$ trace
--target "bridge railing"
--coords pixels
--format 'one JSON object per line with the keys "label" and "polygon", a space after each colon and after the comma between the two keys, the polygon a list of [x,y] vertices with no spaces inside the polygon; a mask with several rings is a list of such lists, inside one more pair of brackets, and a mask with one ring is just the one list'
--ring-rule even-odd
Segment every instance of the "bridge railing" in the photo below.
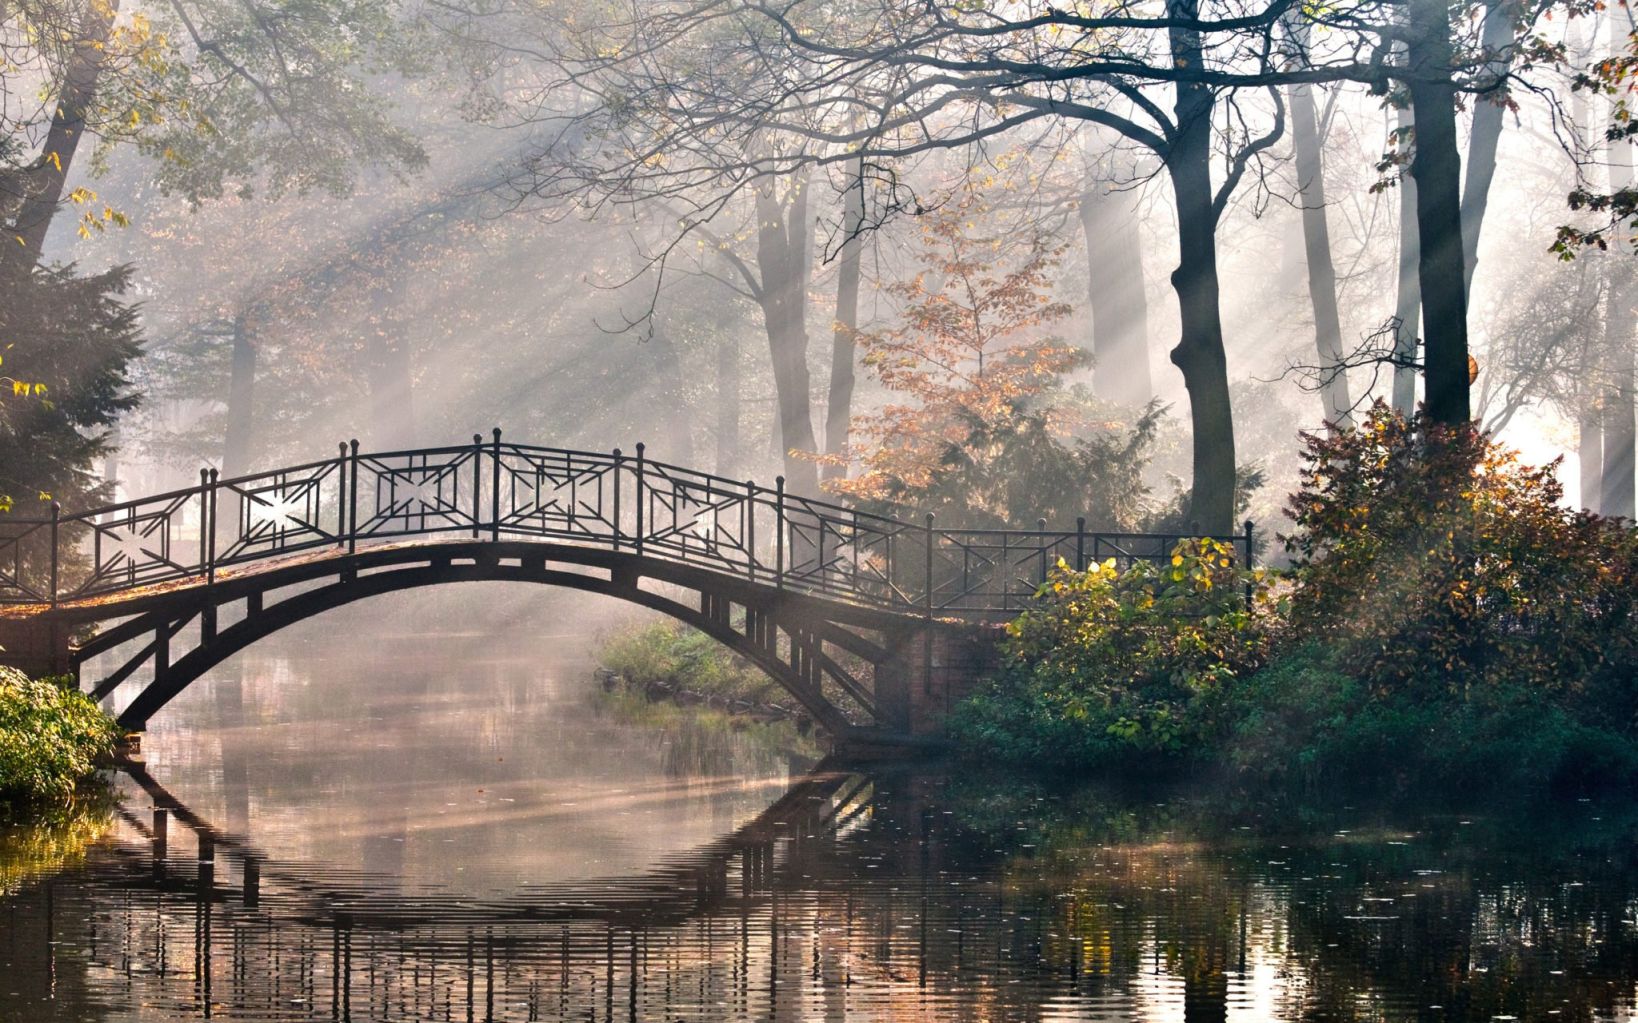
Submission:
{"label": "bridge railing", "polygon": [[[931,517],[912,523],[786,492],[782,477],[769,487],[651,460],[640,443],[633,452],[587,452],[510,443],[497,430],[466,445],[364,453],[355,442],[341,445],[333,458],[225,480],[204,469],[198,486],[47,519],[0,517],[0,604],[32,604],[84,599],[162,583],[213,582],[219,570],[310,552],[437,536],[498,540],[541,539],[626,550],[792,590],[906,612],[933,615],[991,615],[1022,610],[1059,560],[1079,569],[1112,557],[1122,564],[1166,559],[1183,534],[1089,532],[1081,519],[1070,529],[943,529]],[[1249,521],[1243,533],[1219,537],[1251,565],[1255,538]]]}

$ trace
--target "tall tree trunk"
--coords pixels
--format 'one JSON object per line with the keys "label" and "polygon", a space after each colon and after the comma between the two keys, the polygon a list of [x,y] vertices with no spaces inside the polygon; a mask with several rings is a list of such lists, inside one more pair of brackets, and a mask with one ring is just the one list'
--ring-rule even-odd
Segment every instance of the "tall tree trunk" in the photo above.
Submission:
{"label": "tall tree trunk", "polygon": [[37,167],[28,175],[28,192],[19,208],[14,227],[21,251],[5,245],[25,268],[39,263],[49,227],[63,197],[66,181],[78,147],[83,138],[87,114],[94,101],[106,46],[119,8],[119,0],[110,0],[104,5],[93,5],[65,70],[53,118]]}
{"label": "tall tree trunk", "polygon": [[1300,83],[1288,89],[1308,277],[1308,287],[1313,311],[1324,421],[1329,427],[1344,428],[1351,425],[1352,402],[1343,356],[1340,319],[1336,290],[1336,275],[1331,253],[1324,184],[1323,159],[1312,86]]}
{"label": "tall tree trunk", "polygon": [[1603,456],[1601,412],[1595,407],[1583,408],[1578,417],[1578,434],[1577,461],[1580,477],[1578,490],[1580,506],[1585,510],[1599,512],[1602,508],[1602,468]]}
{"label": "tall tree trunk", "polygon": [[1633,322],[1638,315],[1638,304],[1634,303],[1630,271],[1617,270],[1611,275],[1628,278],[1619,284],[1612,279],[1609,291],[1606,324],[1608,391],[1603,402],[1601,432],[1602,460],[1600,513],[1635,520],[1634,458],[1635,454]]}
{"label": "tall tree trunk", "polygon": [[1407,82],[1415,124],[1415,146],[1411,169],[1417,185],[1418,271],[1425,327],[1424,350],[1425,407],[1432,422],[1462,425],[1471,421],[1468,331],[1460,198],[1461,163],[1457,142],[1449,9],[1444,0],[1411,0]]}
{"label": "tall tree trunk", "polygon": [[[1421,321],[1421,294],[1418,274],[1420,257],[1417,228],[1417,190],[1414,175],[1401,174],[1399,185],[1399,242],[1394,342],[1394,366],[1392,382],[1392,407],[1407,418],[1415,412],[1419,329]],[[1401,146],[1409,144],[1409,132],[1415,123],[1409,107],[1398,107],[1395,113]]]}
{"label": "tall tree trunk", "polygon": [[[1577,458],[1579,473],[1578,493],[1581,508],[1596,513],[1602,511],[1603,449],[1602,406],[1604,395],[1603,339],[1586,334],[1581,337],[1580,364],[1574,382],[1578,431]],[[1578,144],[1585,146],[1587,137],[1579,133],[1591,129],[1589,111],[1590,105],[1586,90],[1574,90],[1571,96],[1571,130],[1578,133]],[[1571,61],[1578,66],[1591,59],[1596,40],[1590,43],[1582,31],[1579,21],[1572,21],[1568,31],[1568,48]],[[1586,275],[1587,267],[1583,264],[1581,274]]]}
{"label": "tall tree trunk", "polygon": [[242,311],[233,321],[230,379],[221,473],[229,478],[249,472],[254,453],[254,391],[258,357],[254,327],[248,313]]}
{"label": "tall tree trunk", "polygon": [[412,358],[408,341],[401,335],[395,314],[393,289],[376,281],[372,296],[371,332],[367,340],[369,393],[374,446],[386,450],[398,450],[413,447],[416,443],[416,424]]}
{"label": "tall tree trunk", "polygon": [[122,470],[121,458],[124,441],[123,422],[117,418],[108,429],[108,451],[104,459],[103,476],[109,503],[119,503],[120,474]]}
{"label": "tall tree trunk", "polygon": [[730,478],[737,478],[740,467],[741,372],[738,337],[730,329],[720,332],[716,356],[716,474]]}
{"label": "tall tree trunk", "polygon": [[1517,10],[1515,4],[1506,0],[1491,0],[1487,3],[1482,43],[1486,54],[1485,79],[1495,90],[1489,93],[1476,95],[1467,156],[1466,177],[1461,203],[1464,261],[1464,285],[1471,299],[1471,284],[1476,263],[1480,234],[1496,166],[1499,137],[1503,129],[1507,94],[1502,86],[1511,63]]}
{"label": "tall tree trunk", "polygon": [[1100,398],[1121,404],[1143,405],[1154,396],[1148,348],[1148,314],[1141,242],[1133,192],[1109,190],[1115,176],[1111,171],[1092,180],[1081,196],[1079,213],[1085,239],[1089,275],[1088,298],[1093,320],[1093,392]]}
{"label": "tall tree trunk", "polygon": [[662,437],[655,457],[683,466],[691,467],[695,465],[692,431],[693,416],[690,411],[685,384],[689,377],[684,371],[677,346],[666,327],[658,306],[653,312],[652,333],[648,342],[654,353],[654,365],[657,371],[654,376],[656,408],[664,410],[661,419],[672,432]]}
{"label": "tall tree trunk", "polygon": [[[1604,361],[1606,366],[1607,390],[1603,403],[1601,513],[1631,519],[1638,518],[1635,512],[1635,405],[1634,398],[1635,326],[1638,320],[1638,276],[1634,275],[1632,249],[1625,238],[1618,238],[1605,256],[1610,270],[1606,298]],[[1609,184],[1612,193],[1631,187],[1634,179],[1633,144],[1627,140],[1612,142],[1609,157]],[[1617,58],[1624,49],[1625,34],[1616,17],[1610,17],[1610,51]]]}
{"label": "tall tree trunk", "polygon": [[813,424],[810,377],[807,364],[806,291],[808,265],[807,191],[805,178],[793,180],[787,203],[781,203],[772,185],[759,188],[756,197],[758,221],[758,265],[762,280],[761,301],[770,349],[778,409],[779,441],[787,490],[798,495],[815,496],[818,492],[817,464],[801,455],[818,451]]}
{"label": "tall tree trunk", "polygon": [[834,460],[824,466],[823,477],[827,479],[844,478],[848,475],[849,437],[855,379],[856,340],[861,269],[862,228],[864,212],[863,179],[863,164],[861,159],[850,183],[845,200],[843,227],[845,236],[838,260],[836,311],[833,329],[832,357],[825,426],[826,441],[825,452]]}
{"label": "tall tree trunk", "polygon": [[[1226,534],[1233,530],[1236,472],[1234,426],[1226,367],[1215,242],[1216,217],[1211,179],[1211,121],[1213,98],[1210,91],[1195,85],[1179,84],[1175,106],[1177,131],[1165,157],[1176,201],[1181,261],[1171,277],[1180,305],[1180,338],[1170,357],[1182,372],[1190,398],[1193,456],[1192,490],[1188,513],[1191,525],[1206,533]],[[1172,30],[1172,56],[1196,67],[1201,57],[1197,36],[1184,30]],[[1193,0],[1178,0],[1167,8],[1179,17],[1196,17]]]}

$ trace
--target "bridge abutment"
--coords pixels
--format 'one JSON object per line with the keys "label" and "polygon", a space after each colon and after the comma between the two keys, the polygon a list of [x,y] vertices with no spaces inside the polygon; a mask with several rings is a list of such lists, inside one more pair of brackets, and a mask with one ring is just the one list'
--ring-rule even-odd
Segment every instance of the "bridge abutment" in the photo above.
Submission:
{"label": "bridge abutment", "polygon": [[877,666],[876,689],[878,703],[886,718],[902,733],[917,739],[938,740],[946,736],[949,714],[999,665],[1000,626],[936,621],[895,630],[889,642],[890,659]]}
{"label": "bridge abutment", "polygon": [[51,616],[38,616],[29,618],[0,619],[0,665],[15,668],[34,678],[77,674],[77,667],[70,646],[73,629],[69,623]]}

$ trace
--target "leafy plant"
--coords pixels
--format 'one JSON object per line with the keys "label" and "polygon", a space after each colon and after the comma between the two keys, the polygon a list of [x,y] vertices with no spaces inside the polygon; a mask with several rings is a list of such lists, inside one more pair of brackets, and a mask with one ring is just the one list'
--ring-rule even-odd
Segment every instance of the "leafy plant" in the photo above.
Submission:
{"label": "leafy plant", "polygon": [[1483,687],[1523,685],[1624,733],[1633,729],[1638,703],[1631,681],[1638,666],[1638,535],[1625,523],[1566,508],[1555,465],[1529,467],[1473,426],[1447,427],[1402,417],[1378,405],[1355,430],[1307,439],[1302,488],[1289,504],[1297,528],[1285,541],[1294,563],[1284,635],[1288,641],[1322,641],[1338,650],[1345,669],[1378,696],[1393,694],[1470,699]]}
{"label": "leafy plant", "polygon": [[1230,547],[1210,539],[1180,541],[1167,565],[1138,562],[1122,570],[1113,559],[1079,573],[1061,562],[1037,595],[1038,604],[1009,624],[1000,679],[957,711],[955,726],[958,735],[1017,758],[1081,765],[1136,754],[1172,756],[1195,751],[1216,730],[1226,688],[1237,678],[1262,664],[1268,639],[1257,612],[1245,602],[1247,588],[1259,589],[1262,580],[1245,570]]}
{"label": "leafy plant", "polygon": [[[1228,766],[1244,781],[1394,792],[1426,785],[1469,795],[1622,785],[1638,778],[1638,535],[1629,524],[1567,509],[1553,466],[1530,468],[1479,430],[1404,419],[1378,405],[1355,429],[1308,439],[1301,488],[1289,504],[1297,527],[1285,541],[1294,564],[1271,588],[1245,576],[1227,550],[1205,540],[1180,545],[1169,568],[1099,566],[1086,573],[1058,572],[1041,592],[1038,605],[1010,626],[1005,669],[993,685],[958,709],[957,732],[977,749],[1020,760],[1102,768],[1156,755]],[[1249,583],[1258,591],[1251,611],[1238,592]]]}
{"label": "leafy plant", "polygon": [[54,680],[32,680],[14,669],[0,667],[0,803],[10,803],[13,807],[70,802],[79,784],[93,773],[100,762],[112,754],[119,733],[116,724],[85,695]]}

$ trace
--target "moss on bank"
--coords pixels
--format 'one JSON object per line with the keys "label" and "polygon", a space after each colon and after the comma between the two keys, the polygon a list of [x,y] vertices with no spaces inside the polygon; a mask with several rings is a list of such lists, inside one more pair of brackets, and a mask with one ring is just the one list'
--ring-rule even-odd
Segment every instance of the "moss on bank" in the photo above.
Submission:
{"label": "moss on bank", "polygon": [[119,733],[118,727],[88,696],[53,680],[33,680],[12,668],[0,668],[0,818],[72,803],[81,785],[112,755]]}

